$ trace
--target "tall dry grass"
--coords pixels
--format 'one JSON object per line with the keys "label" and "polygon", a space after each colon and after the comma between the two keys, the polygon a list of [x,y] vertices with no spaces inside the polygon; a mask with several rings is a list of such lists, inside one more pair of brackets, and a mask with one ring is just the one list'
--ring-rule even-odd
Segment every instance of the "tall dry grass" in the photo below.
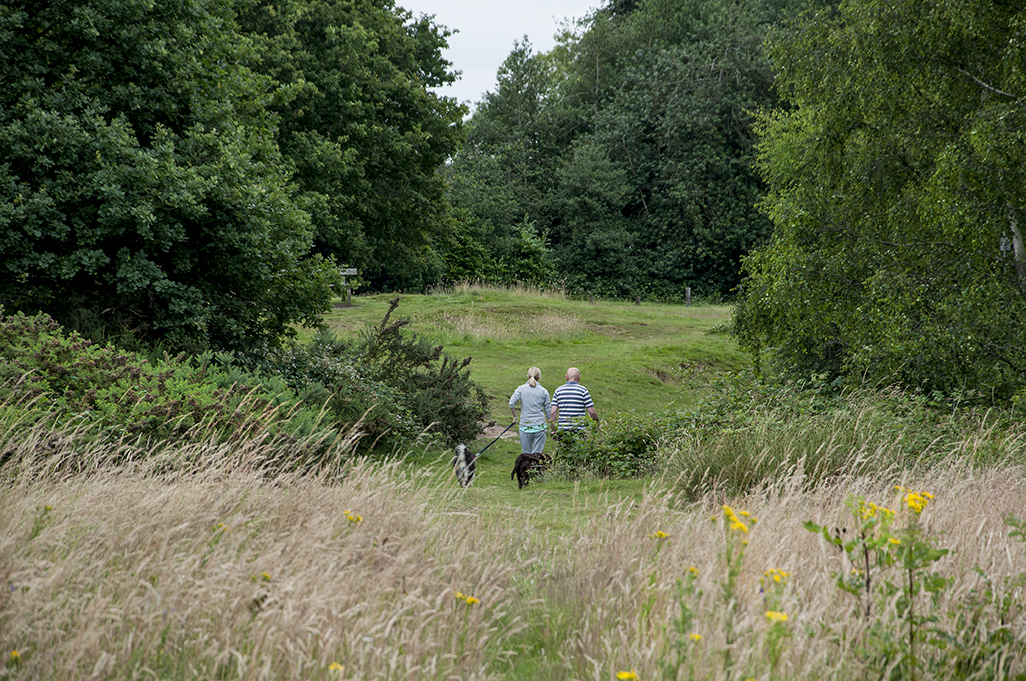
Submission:
{"label": "tall dry grass", "polygon": [[491,314],[444,315],[441,319],[425,324],[434,326],[443,336],[458,339],[505,341],[521,339],[526,335],[536,339],[547,339],[570,340],[581,337],[585,331],[584,325],[577,315],[546,312],[535,314],[511,315],[498,316]]}
{"label": "tall dry grass", "polygon": [[[561,616],[559,663],[536,678],[610,679],[616,671],[636,670],[640,679],[667,678],[661,664],[671,659],[673,619],[681,612],[675,588],[694,566],[701,595],[690,603],[697,615],[689,633],[700,635],[700,641],[685,640],[694,666],[677,668],[668,678],[771,679],[766,652],[771,624],[763,614],[772,607],[759,581],[773,567],[791,573],[782,599],[790,634],[777,679],[873,679],[854,649],[870,624],[857,611],[856,600],[836,587],[834,575],[852,569],[843,552],[803,528],[805,519],[854,532],[851,513],[843,501],[856,494],[899,508],[894,484],[933,491],[937,499],[922,515],[923,522],[953,553],[939,562],[939,573],[953,582],[932,610],[939,615],[938,631],[959,635],[957,623],[947,618],[988,587],[986,573],[998,599],[1008,596],[1017,605],[1008,624],[1018,641],[1026,638],[1026,551],[1021,540],[1010,538],[1002,517],[1026,510],[1026,471],[1021,468],[978,470],[948,468],[910,477],[856,477],[837,480],[810,491],[803,476],[795,473],[756,493],[726,501],[759,517],[749,533],[747,551],[735,596],[736,614],[730,618],[723,597],[726,578],[724,525],[719,507],[708,498],[681,511],[668,510],[665,499],[651,494],[640,503],[618,502],[573,533],[537,567],[536,582],[546,609]],[[1026,659],[1011,661],[1012,675],[1026,671]],[[893,619],[896,596],[879,616]],[[918,678],[949,678],[946,672],[938,670]],[[732,668],[724,669],[724,653],[730,649]],[[728,645],[728,620],[737,641]]]}
{"label": "tall dry grass", "polygon": [[[342,678],[488,678],[490,656],[501,654],[496,645],[519,625],[502,607],[514,563],[503,554],[479,550],[484,538],[452,516],[432,510],[429,492],[416,477],[402,475],[393,464],[372,468],[357,464],[334,476],[268,475],[258,467],[215,464],[200,470],[157,474],[147,465],[108,467],[52,479],[24,466],[0,491],[0,643],[6,655],[17,650],[19,663],[6,669],[21,678],[45,679],[204,678],[281,679]],[[455,590],[480,599],[479,605],[455,599]]]}
{"label": "tall dry grass", "polygon": [[[508,523],[497,524],[466,508],[446,468],[414,474],[398,464],[354,464],[317,475],[271,472],[256,456],[227,463],[213,455],[186,471],[137,462],[107,466],[97,454],[93,468],[56,474],[45,456],[0,470],[0,652],[19,654],[0,674],[19,679],[229,678],[234,679],[613,679],[618,671],[634,670],[640,679],[663,678],[673,643],[678,581],[695,566],[702,595],[695,597],[688,665],[669,671],[668,678],[768,679],[766,602],[758,581],[770,567],[792,573],[779,605],[789,614],[789,632],[778,678],[866,679],[855,645],[867,628],[851,597],[837,590],[831,573],[849,569],[840,551],[801,527],[808,518],[833,527],[852,526],[844,501],[852,493],[895,505],[894,483],[935,493],[921,520],[954,552],[937,564],[951,584],[936,607],[941,629],[955,626],[946,616],[984,585],[978,567],[1000,593],[1021,604],[1026,596],[1015,578],[1026,573],[1026,551],[1002,523],[1003,515],[1026,510],[1026,472],[1021,468],[938,468],[913,476],[848,477],[810,490],[797,471],[731,503],[757,516],[734,596],[734,616],[723,599],[725,529],[717,502],[710,498],[682,507],[657,485],[639,501],[577,492],[564,501],[581,519],[568,530],[553,530],[540,509],[508,509]],[[1020,641],[1026,633],[1026,620],[1020,607],[1008,624]],[[725,668],[728,622],[737,639],[729,645],[731,668]],[[1024,672],[1024,660],[1012,660],[1012,672]]]}
{"label": "tall dry grass", "polygon": [[497,284],[480,281],[463,280],[443,286],[430,288],[430,295],[461,295],[487,293],[496,293],[511,294],[518,297],[540,297],[552,299],[565,299],[567,295],[565,286],[561,283],[556,283],[543,288],[533,284],[519,282],[515,284]]}
{"label": "tall dry grass", "polygon": [[[856,393],[841,407],[798,412],[780,408],[758,412],[747,421],[681,429],[683,434],[667,439],[660,448],[668,470],[679,490],[694,499],[706,494],[736,497],[766,481],[800,474],[811,488],[835,477],[888,476],[949,463],[987,468],[1026,463],[1026,430],[1013,421],[1001,424],[987,412],[973,414],[958,421],[935,423],[899,417],[881,408],[883,400],[871,393]],[[902,399],[902,395],[892,391],[891,399]]]}

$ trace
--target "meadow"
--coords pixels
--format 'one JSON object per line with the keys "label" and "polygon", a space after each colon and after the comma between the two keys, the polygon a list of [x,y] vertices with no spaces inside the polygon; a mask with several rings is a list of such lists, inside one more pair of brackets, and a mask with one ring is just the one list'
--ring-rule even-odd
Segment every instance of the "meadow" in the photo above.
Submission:
{"label": "meadow", "polygon": [[[1017,679],[1026,673],[1026,546],[1023,438],[1014,421],[997,425],[993,415],[937,445],[919,443],[913,430],[873,431],[874,410],[823,419],[798,412],[781,432],[739,428],[717,440],[695,438],[662,443],[662,465],[644,477],[626,480],[548,476],[519,491],[508,477],[517,443],[503,438],[483,454],[474,484],[463,490],[454,482],[447,452],[421,447],[381,461],[337,453],[338,464],[303,473],[275,466],[275,444],[258,432],[220,443],[191,442],[144,455],[123,442],[78,444],[41,422],[27,435],[5,423],[0,432],[0,452],[17,452],[0,467],[0,678],[51,679]],[[467,288],[426,296],[405,296],[398,312],[414,319],[413,327],[457,356],[473,355],[472,376],[484,386],[497,424],[508,424],[507,398],[532,365],[541,366],[544,386],[556,388],[567,365],[580,366],[601,414],[612,418],[696,404],[711,391],[715,374],[745,369],[746,361],[722,330],[730,309],[572,301],[556,294]],[[767,461],[758,481],[733,493],[721,485],[697,494],[678,483],[681,462],[703,455]],[[340,333],[356,333],[388,307],[385,296],[361,296],[326,319]],[[841,462],[833,474],[817,478],[810,463],[816,453]],[[912,456],[933,446],[928,462]]]}
{"label": "meadow", "polygon": [[[453,357],[472,357],[471,374],[488,395],[494,417],[509,424],[507,402],[515,387],[526,381],[527,368],[537,365],[542,371],[542,383],[551,391],[563,383],[566,368],[577,365],[582,371],[582,383],[591,390],[601,411],[655,411],[674,401],[689,402],[713,372],[738,370],[750,362],[725,332],[731,309],[724,305],[696,305],[692,306],[573,300],[556,291],[547,293],[528,288],[503,289],[465,285],[442,290],[430,296],[402,295],[395,314],[412,320],[411,329],[442,345]],[[379,322],[395,295],[382,294],[354,297],[354,307],[338,309],[324,317],[330,328],[344,336],[357,334],[365,325]]]}

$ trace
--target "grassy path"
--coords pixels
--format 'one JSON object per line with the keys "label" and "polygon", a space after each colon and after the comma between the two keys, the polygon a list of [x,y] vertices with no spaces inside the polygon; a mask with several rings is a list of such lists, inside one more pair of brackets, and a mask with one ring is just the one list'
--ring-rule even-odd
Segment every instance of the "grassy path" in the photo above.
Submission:
{"label": "grassy path", "polygon": [[[602,416],[634,410],[640,413],[662,410],[669,404],[692,404],[716,372],[741,369],[749,361],[725,331],[731,308],[721,305],[686,306],[602,301],[593,303],[535,291],[464,287],[431,295],[402,295],[395,315],[412,320],[411,328],[457,357],[472,356],[471,375],[485,390],[495,424],[471,446],[475,452],[483,449],[511,420],[507,404],[510,393],[525,380],[530,365],[542,368],[542,384],[551,391],[561,384],[566,367],[578,366]],[[576,483],[544,478],[521,491],[509,476],[520,448],[514,430],[490,447],[479,462],[477,479],[470,488],[443,502],[448,512],[469,514],[495,530],[520,525],[558,537],[611,504],[640,499],[652,485],[661,486],[659,478],[631,480],[593,480]],[[325,318],[330,328],[342,336],[355,335],[367,325],[380,322],[394,293],[354,297],[352,307],[336,309]],[[407,456],[408,464],[433,468],[439,476],[452,476],[448,453],[429,451]]]}
{"label": "grassy path", "polygon": [[[582,372],[582,383],[590,389],[600,413],[659,410],[672,402],[686,404],[694,400],[713,372],[739,369],[749,362],[724,330],[731,310],[726,306],[635,305],[621,302],[586,302],[533,292],[473,288],[431,295],[404,295],[395,314],[411,319],[414,331],[444,346],[447,352],[458,357],[472,356],[471,376],[486,390],[494,419],[508,424],[507,398],[526,377],[527,368],[538,365],[542,371],[542,384],[551,391],[561,384],[567,366],[578,366]],[[354,297],[354,307],[333,310],[326,318],[329,327],[343,335],[355,334],[368,323],[380,322],[393,295],[379,295]]]}

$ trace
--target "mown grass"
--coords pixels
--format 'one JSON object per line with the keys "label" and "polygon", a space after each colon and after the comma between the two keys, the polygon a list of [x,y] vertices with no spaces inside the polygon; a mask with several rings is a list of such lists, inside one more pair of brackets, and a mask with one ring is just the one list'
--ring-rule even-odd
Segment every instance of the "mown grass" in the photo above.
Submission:
{"label": "mown grass", "polygon": [[[445,347],[446,352],[458,357],[472,356],[471,377],[485,389],[495,420],[509,423],[507,402],[514,389],[526,380],[527,368],[537,365],[542,371],[542,384],[551,391],[563,383],[566,369],[574,365],[582,370],[582,384],[590,389],[599,412],[658,411],[670,403],[693,404],[712,375],[719,371],[737,371],[751,363],[722,329],[731,315],[728,305],[691,306],[572,300],[557,293],[532,290],[464,286],[428,295],[403,295],[395,314],[412,319],[411,329]],[[353,307],[336,309],[324,318],[329,327],[345,337],[357,333],[367,325],[380,321],[394,295],[354,296]]]}

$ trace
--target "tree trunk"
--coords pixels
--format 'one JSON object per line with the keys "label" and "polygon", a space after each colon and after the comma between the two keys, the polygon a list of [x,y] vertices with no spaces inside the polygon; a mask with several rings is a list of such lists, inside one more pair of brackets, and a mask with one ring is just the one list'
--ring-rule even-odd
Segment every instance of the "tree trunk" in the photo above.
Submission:
{"label": "tree trunk", "polygon": [[1017,275],[1020,293],[1026,298],[1026,247],[1024,243],[1023,235],[1017,221],[1017,216],[1015,208],[1010,205],[1008,207],[1009,221],[1009,225],[1012,236],[1013,260]]}

